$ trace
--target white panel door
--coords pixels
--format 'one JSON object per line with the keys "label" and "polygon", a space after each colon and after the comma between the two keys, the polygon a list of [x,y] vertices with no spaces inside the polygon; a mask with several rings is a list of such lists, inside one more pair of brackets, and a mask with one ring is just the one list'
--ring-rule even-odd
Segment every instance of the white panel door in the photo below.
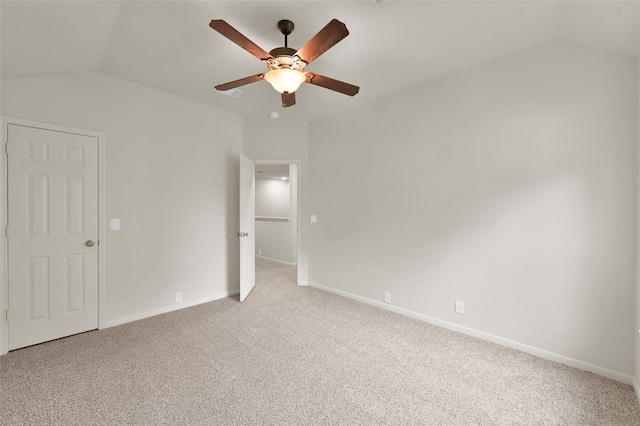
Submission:
{"label": "white panel door", "polygon": [[239,234],[240,240],[240,302],[244,301],[255,285],[255,164],[245,155],[241,153],[240,160],[240,230]]}
{"label": "white panel door", "polygon": [[9,350],[15,349],[98,328],[98,139],[93,137],[10,124],[8,128],[8,250]]}

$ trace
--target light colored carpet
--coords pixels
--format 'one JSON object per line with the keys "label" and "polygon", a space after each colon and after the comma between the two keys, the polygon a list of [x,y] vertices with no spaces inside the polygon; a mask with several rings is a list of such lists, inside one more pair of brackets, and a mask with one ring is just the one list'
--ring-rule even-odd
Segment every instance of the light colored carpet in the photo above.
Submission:
{"label": "light colored carpet", "polygon": [[174,424],[181,425],[640,425],[640,405],[631,387],[595,375],[420,322],[312,288],[298,288],[293,282],[294,268],[257,259],[257,286],[244,304],[230,298],[100,331],[90,332],[12,352],[0,359],[0,423],[14,425]]}

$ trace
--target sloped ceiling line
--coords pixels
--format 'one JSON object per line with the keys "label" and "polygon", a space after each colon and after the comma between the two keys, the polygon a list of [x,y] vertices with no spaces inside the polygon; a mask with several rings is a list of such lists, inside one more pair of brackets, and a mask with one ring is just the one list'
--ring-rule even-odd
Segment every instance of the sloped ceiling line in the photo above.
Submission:
{"label": "sloped ceiling line", "polygon": [[[1,1],[1,71],[3,79],[54,75],[69,73],[98,72],[236,112],[249,119],[266,118],[271,111],[279,112],[281,118],[307,121],[355,107],[448,74],[486,62],[559,37],[619,55],[637,57],[640,50],[639,29],[640,1],[557,2],[535,1],[502,2],[484,1],[457,2],[407,1],[393,0],[376,7],[374,2],[335,1],[331,2],[217,1],[53,1]],[[260,82],[244,87],[242,96],[231,98],[213,92],[213,86],[265,71],[262,63],[208,27],[210,19],[224,19],[264,49],[269,50],[282,44],[282,37],[276,26],[278,19],[291,19],[297,27],[289,39],[291,45],[299,47],[335,17],[347,25],[350,35],[315,61],[308,70],[361,86],[361,92],[354,98],[308,85],[300,87],[295,107],[282,109],[279,95],[266,83]]]}

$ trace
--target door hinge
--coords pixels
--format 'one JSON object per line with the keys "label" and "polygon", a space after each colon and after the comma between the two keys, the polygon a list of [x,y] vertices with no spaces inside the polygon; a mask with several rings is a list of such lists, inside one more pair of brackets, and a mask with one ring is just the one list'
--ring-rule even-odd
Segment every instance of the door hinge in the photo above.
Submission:
{"label": "door hinge", "polygon": [[8,238],[8,226],[5,226],[5,237]]}
{"label": "door hinge", "polygon": [[8,323],[9,317],[8,310],[6,310],[5,313],[5,319]]}
{"label": "door hinge", "polygon": [[5,142],[5,153],[8,154],[8,142]]}

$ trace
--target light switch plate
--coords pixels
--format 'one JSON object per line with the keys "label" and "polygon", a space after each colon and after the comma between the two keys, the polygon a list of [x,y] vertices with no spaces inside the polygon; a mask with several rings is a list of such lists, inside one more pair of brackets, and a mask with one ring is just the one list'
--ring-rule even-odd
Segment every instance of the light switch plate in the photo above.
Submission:
{"label": "light switch plate", "polygon": [[114,218],[110,220],[110,229],[114,231],[120,230],[120,219],[116,218]]}
{"label": "light switch plate", "polygon": [[310,218],[311,223],[317,223],[317,216],[315,215],[311,215],[311,220]]}

